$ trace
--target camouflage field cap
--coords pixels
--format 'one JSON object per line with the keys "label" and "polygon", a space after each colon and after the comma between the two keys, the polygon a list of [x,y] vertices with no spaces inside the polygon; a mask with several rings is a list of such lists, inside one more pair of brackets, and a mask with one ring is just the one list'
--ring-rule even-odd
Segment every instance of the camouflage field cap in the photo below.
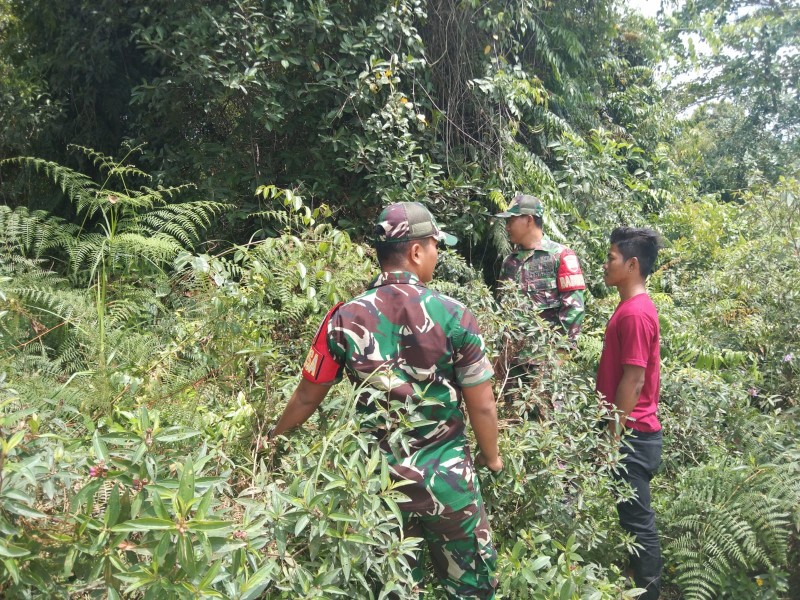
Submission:
{"label": "camouflage field cap", "polygon": [[512,200],[506,211],[498,213],[494,216],[502,218],[523,215],[529,215],[542,217],[544,213],[544,207],[542,201],[533,195],[517,194]]}
{"label": "camouflage field cap", "polygon": [[380,242],[401,242],[432,237],[449,245],[457,244],[457,238],[452,235],[440,230],[433,217],[424,205],[417,202],[401,202],[391,204],[384,209],[379,216],[375,228],[376,240]]}

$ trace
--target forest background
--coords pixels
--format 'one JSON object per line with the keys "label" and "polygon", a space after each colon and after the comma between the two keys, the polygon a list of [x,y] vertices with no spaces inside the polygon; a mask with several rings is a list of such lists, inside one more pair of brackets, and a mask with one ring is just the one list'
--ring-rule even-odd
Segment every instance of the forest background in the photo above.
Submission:
{"label": "forest background", "polygon": [[[664,546],[666,598],[800,598],[799,326],[800,208],[798,173],[800,6],[797,1],[702,0],[668,3],[650,20],[612,0],[247,0],[208,2],[129,0],[0,0],[0,594],[6,598],[304,598],[412,596],[405,557],[418,541],[400,539],[395,489],[353,410],[354,388],[341,383],[308,425],[265,454],[253,445],[279,413],[293,387],[314,329],[328,306],[361,290],[377,269],[369,243],[370,225],[382,206],[391,201],[422,201],[461,242],[441,257],[435,287],[463,301],[477,314],[508,402],[500,403],[504,472],[480,475],[499,551],[499,598],[633,598],[620,570],[632,541],[619,530],[612,504],[627,493],[610,476],[619,455],[592,426],[600,414],[593,387],[604,327],[618,300],[600,276],[610,230],[619,224],[652,226],[664,235],[665,249],[648,286],[661,315],[664,463],[652,489]],[[569,352],[513,293],[500,310],[492,296],[499,264],[509,247],[501,224],[491,219],[515,191],[534,193],[546,202],[545,231],[576,250],[587,278],[587,316],[577,350]],[[504,380],[507,357],[526,344],[544,365],[532,382],[516,388]],[[398,444],[414,419],[396,422]],[[539,418],[519,419],[530,408]]]}

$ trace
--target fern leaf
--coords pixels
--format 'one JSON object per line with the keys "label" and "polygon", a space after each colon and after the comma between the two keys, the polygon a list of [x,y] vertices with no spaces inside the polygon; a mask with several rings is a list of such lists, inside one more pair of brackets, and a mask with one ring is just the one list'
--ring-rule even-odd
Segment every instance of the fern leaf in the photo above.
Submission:
{"label": "fern leaf", "polygon": [[32,168],[38,172],[44,172],[53,182],[57,184],[65,195],[76,205],[88,203],[98,195],[99,185],[88,176],[54,162],[32,157],[16,157],[0,161],[0,165],[10,163]]}

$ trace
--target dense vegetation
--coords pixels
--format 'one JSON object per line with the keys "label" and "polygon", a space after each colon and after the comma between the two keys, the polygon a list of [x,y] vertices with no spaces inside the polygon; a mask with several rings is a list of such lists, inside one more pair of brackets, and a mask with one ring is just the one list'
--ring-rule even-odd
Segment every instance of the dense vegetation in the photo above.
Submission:
{"label": "dense vegetation", "polygon": [[[328,306],[361,290],[376,269],[365,233],[382,204],[399,200],[422,200],[461,240],[456,252],[442,254],[434,286],[466,302],[478,316],[502,386],[508,354],[526,344],[541,357],[542,373],[501,402],[503,473],[481,476],[499,551],[501,598],[633,598],[620,570],[631,541],[617,526],[613,502],[631,492],[612,483],[617,451],[593,428],[600,411],[593,387],[604,326],[617,301],[600,276],[609,231],[618,224],[649,225],[661,231],[667,244],[649,288],[662,317],[664,465],[652,488],[665,550],[667,598],[797,598],[800,587],[800,282],[800,182],[798,178],[798,2],[701,0],[665,6],[656,21],[629,14],[613,0],[402,0],[186,2],[0,0],[0,504],[0,594],[7,598],[251,598],[410,597],[406,556],[418,540],[400,539],[394,490],[382,460],[359,430],[352,387],[341,383],[308,425],[265,453],[254,444],[286,403],[317,321]],[[546,230],[580,254],[589,286],[587,319],[576,352],[527,311],[525,298],[507,294],[501,311],[492,296],[499,259],[508,248],[501,226],[489,218],[515,189],[536,193],[547,202]]]}

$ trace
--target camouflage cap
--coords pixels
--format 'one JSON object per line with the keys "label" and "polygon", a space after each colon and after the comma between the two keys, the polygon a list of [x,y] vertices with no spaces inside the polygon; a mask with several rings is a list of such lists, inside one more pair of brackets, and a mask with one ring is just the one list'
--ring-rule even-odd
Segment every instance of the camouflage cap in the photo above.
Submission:
{"label": "camouflage cap", "polygon": [[517,194],[512,200],[506,211],[498,213],[494,216],[502,218],[523,215],[529,215],[542,217],[544,213],[544,206],[541,200],[532,195],[521,194]]}
{"label": "camouflage cap", "polygon": [[376,239],[380,242],[401,242],[429,237],[433,237],[438,241],[442,241],[449,245],[457,244],[457,238],[440,230],[433,217],[425,206],[418,202],[401,202],[390,204],[380,213],[375,228]]}

